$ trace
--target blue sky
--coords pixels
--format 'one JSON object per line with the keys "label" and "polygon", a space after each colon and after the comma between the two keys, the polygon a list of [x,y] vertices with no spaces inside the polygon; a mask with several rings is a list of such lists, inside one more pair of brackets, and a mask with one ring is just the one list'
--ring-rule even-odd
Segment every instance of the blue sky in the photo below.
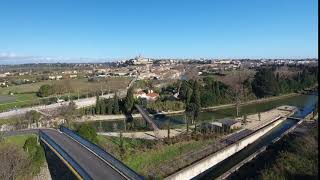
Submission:
{"label": "blue sky", "polygon": [[82,57],[93,58],[128,58],[140,54],[149,57],[200,58],[283,58],[318,57],[318,2],[314,0],[201,0],[70,0],[0,0],[0,56],[36,56],[74,58]]}

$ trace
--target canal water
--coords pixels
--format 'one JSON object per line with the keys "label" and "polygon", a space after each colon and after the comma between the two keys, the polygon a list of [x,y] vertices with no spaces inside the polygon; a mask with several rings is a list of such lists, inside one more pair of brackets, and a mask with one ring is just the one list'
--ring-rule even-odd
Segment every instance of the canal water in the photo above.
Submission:
{"label": "canal water", "polygon": [[[302,116],[307,113],[310,109],[314,108],[314,106],[317,101],[318,97],[314,95],[297,95],[299,96],[294,96],[281,99],[273,101],[265,102],[260,103],[241,106],[240,114],[253,114],[259,112],[263,112],[274,108],[283,105],[290,105],[298,107],[298,111],[297,116]],[[231,108],[222,109],[218,110],[210,110],[200,113],[199,117],[199,121],[214,121],[218,119],[229,117],[235,117],[236,113],[235,108],[231,106]],[[108,132],[117,130],[124,129],[124,120],[106,121],[101,121],[89,122],[89,124],[93,125],[98,131],[103,132]],[[172,115],[168,115],[164,117],[156,117],[156,122],[161,125],[165,123],[169,118],[172,125],[178,127],[185,124],[184,114],[176,114]],[[135,118],[126,126],[133,126],[135,130],[147,130],[145,123],[141,118]]]}
{"label": "canal water", "polygon": [[[297,120],[287,119],[281,123],[270,131],[260,138],[255,142],[251,144],[247,147],[235,154],[223,161],[193,179],[203,179],[205,180],[210,179],[214,179],[218,177],[249,156],[264,146],[271,144],[273,140],[274,140],[297,123]],[[290,105],[295,105],[300,109],[292,116],[302,118],[313,111],[317,102],[318,104],[318,97],[313,95],[303,95],[296,99],[300,101],[295,102],[290,100],[285,102]],[[277,104],[280,105],[282,104]]]}

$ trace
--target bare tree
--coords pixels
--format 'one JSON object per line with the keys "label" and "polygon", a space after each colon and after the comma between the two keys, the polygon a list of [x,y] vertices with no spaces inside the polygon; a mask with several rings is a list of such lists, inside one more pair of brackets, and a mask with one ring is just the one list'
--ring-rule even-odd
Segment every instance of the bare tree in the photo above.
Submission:
{"label": "bare tree", "polygon": [[235,104],[236,112],[236,116],[238,117],[240,116],[241,104],[241,99],[243,98],[244,90],[244,86],[242,82],[243,80],[241,73],[239,71],[237,80],[235,80],[235,83],[231,87],[231,91],[226,92],[232,97],[232,100]]}
{"label": "bare tree", "polygon": [[36,123],[37,128],[38,127],[40,118],[41,118],[41,114],[38,112],[34,110],[32,110],[27,112],[26,111],[25,118],[26,119],[27,119],[29,124],[34,123]]}
{"label": "bare tree", "polygon": [[30,163],[26,154],[17,146],[13,144],[0,144],[0,179],[5,180],[13,180],[22,175],[26,172],[28,167],[29,167]]}
{"label": "bare tree", "polygon": [[102,84],[101,83],[100,88],[101,95],[102,97],[104,93],[104,89]]}
{"label": "bare tree", "polygon": [[60,110],[60,114],[67,122],[68,127],[70,127],[71,123],[76,117],[76,104],[72,101],[71,100],[67,106],[65,106],[61,107]]}

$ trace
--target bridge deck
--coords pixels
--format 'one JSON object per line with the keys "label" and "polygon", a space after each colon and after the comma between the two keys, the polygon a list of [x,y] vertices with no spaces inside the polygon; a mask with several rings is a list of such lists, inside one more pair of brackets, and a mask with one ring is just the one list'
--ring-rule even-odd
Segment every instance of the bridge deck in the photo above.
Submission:
{"label": "bridge deck", "polygon": [[144,110],[141,106],[137,105],[135,105],[135,106],[140,113],[144,119],[145,120],[151,125],[154,130],[158,131],[159,129],[158,125],[154,122],[154,120],[147,114],[149,113],[145,111],[147,110]]}
{"label": "bridge deck", "polygon": [[116,180],[121,179],[125,179],[124,177],[109,165],[94,154],[92,152],[85,148],[77,142],[72,139],[64,134],[59,132],[59,131],[49,129],[43,130],[42,131],[52,139],[67,153],[90,175],[92,179],[97,180],[110,179],[114,179]]}

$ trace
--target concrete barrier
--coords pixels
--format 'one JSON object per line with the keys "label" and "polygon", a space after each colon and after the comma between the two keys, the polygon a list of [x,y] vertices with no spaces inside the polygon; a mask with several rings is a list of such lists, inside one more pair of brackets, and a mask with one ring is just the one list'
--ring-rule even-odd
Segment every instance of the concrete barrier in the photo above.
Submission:
{"label": "concrete barrier", "polygon": [[167,177],[166,179],[175,180],[187,179],[191,179],[195,177],[210,168],[229,157],[238,152],[247,146],[252,143],[275,127],[286,119],[287,118],[279,118],[281,119],[275,121],[264,127],[256,131],[250,135],[242,139],[237,142],[232,144],[201,160],[175,173]]}

